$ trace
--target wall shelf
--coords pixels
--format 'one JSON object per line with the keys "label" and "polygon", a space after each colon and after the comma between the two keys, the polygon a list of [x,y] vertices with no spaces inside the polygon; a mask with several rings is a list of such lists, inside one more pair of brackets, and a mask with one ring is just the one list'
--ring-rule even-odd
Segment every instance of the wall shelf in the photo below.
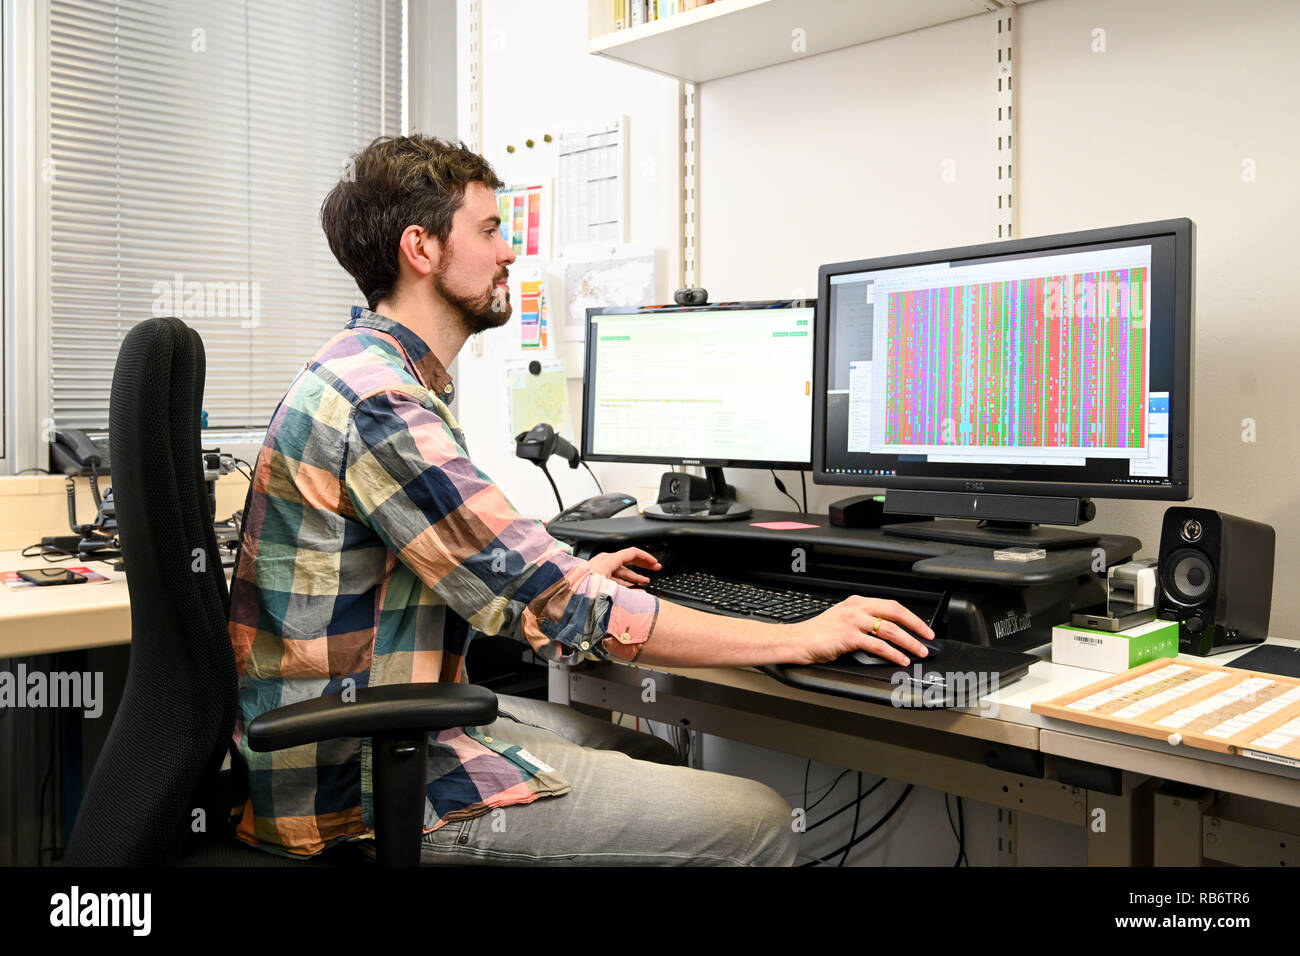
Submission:
{"label": "wall shelf", "polygon": [[[615,31],[614,0],[589,0],[589,52],[692,82],[707,81],[1022,4],[1031,0],[723,0],[632,28]],[[796,50],[794,29],[804,30],[805,49]]]}

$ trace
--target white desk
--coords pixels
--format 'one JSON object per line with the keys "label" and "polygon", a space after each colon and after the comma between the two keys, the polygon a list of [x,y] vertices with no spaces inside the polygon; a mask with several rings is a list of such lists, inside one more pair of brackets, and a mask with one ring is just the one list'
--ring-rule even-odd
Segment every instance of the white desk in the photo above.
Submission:
{"label": "white desk", "polygon": [[[112,571],[107,563],[96,561],[84,565],[110,578],[107,583],[38,587],[16,590],[0,587],[0,659],[122,644],[130,642],[130,608],[125,573]],[[84,563],[75,559],[57,563],[47,563],[40,556],[24,558],[16,551],[0,551],[0,570],[80,566]]]}
{"label": "white desk", "polygon": [[[1152,829],[1161,831],[1158,862],[1200,862],[1202,817],[1213,802],[1156,793],[1165,780],[1300,809],[1300,770],[1238,756],[1214,753],[1040,716],[1030,710],[1032,703],[1052,699],[1106,677],[1100,672],[1054,664],[1044,658],[1021,679],[981,698],[978,706],[956,710],[923,710],[891,707],[792,688],[755,669],[637,667],[614,662],[552,670],[551,699],[635,715],[884,776],[1085,827],[1090,863],[1129,865],[1151,860]],[[1098,809],[1105,810],[1106,831],[1096,832],[1089,825]],[[654,702],[644,701],[643,680],[655,680]],[[1223,664],[1244,651],[1211,658]],[[1046,659],[1048,647],[1036,652]]]}
{"label": "white desk", "polygon": [[[0,659],[126,644],[130,642],[131,631],[129,593],[125,573],[111,570],[108,562],[84,562],[87,567],[111,579],[105,583],[37,587],[15,590],[0,586]],[[18,550],[0,551],[0,570],[23,570],[40,567],[80,566],[84,563],[74,558],[57,564],[45,562],[40,556],[24,558]]]}

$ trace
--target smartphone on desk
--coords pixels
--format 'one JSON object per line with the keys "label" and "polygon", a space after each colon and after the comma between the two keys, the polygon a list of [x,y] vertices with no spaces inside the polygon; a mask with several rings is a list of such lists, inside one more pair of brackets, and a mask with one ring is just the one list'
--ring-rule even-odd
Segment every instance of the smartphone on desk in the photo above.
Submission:
{"label": "smartphone on desk", "polygon": [[38,569],[19,570],[18,574],[20,578],[39,586],[50,586],[68,584],[86,583],[87,578],[83,575],[67,569],[53,568],[42,568]]}

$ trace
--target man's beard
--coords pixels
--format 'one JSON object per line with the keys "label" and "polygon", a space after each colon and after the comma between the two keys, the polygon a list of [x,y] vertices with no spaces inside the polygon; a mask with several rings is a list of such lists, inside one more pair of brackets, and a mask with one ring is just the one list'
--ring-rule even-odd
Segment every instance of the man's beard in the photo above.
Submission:
{"label": "man's beard", "polygon": [[471,335],[501,326],[507,323],[512,313],[512,306],[508,297],[508,290],[494,285],[485,292],[475,296],[467,296],[458,294],[446,286],[443,280],[444,269],[434,273],[434,289],[443,299],[459,310],[464,324]]}

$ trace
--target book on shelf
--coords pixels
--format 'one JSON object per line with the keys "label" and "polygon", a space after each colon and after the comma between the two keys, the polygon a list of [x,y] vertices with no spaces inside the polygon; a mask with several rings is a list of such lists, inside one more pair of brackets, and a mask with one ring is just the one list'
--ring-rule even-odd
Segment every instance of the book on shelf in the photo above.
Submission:
{"label": "book on shelf", "polygon": [[695,9],[714,2],[714,0],[612,0],[614,7],[615,30],[619,30],[638,26],[680,13]]}

